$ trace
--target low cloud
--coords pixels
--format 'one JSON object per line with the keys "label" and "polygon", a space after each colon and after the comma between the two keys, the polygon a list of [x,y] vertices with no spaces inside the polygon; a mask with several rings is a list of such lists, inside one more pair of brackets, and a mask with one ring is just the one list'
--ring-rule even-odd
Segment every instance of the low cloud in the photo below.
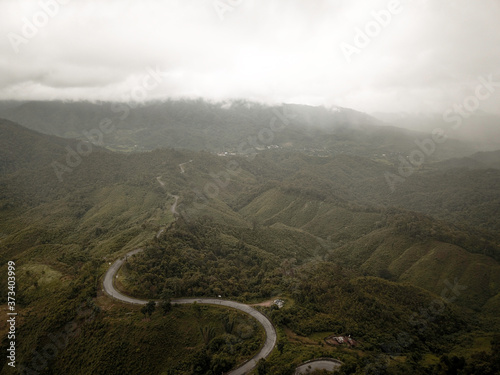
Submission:
{"label": "low cloud", "polygon": [[[145,75],[148,68],[160,68],[164,73],[164,81],[151,93],[151,98],[199,96],[217,100],[240,97],[266,102],[295,102],[317,105],[339,105],[365,111],[441,111],[468,95],[477,84],[477,77],[494,73],[500,82],[500,5],[494,0],[401,1],[402,11],[394,16],[348,63],[340,47],[343,42],[353,44],[357,30],[364,30],[373,19],[373,13],[388,9],[390,1],[339,1],[258,0],[225,1],[227,7],[222,20],[212,0],[154,1],[41,0],[37,1],[7,0],[0,3],[0,99],[61,99],[120,100]],[[481,105],[484,110],[499,113],[500,93]]]}

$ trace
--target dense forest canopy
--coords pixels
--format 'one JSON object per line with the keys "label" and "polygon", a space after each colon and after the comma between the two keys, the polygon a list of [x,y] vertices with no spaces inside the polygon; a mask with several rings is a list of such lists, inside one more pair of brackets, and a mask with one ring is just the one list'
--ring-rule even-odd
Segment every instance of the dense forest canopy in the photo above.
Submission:
{"label": "dense forest canopy", "polygon": [[[291,374],[300,363],[318,357],[335,358],[343,362],[340,373],[493,374],[500,372],[499,346],[500,276],[500,151],[480,151],[474,144],[450,140],[403,178],[399,165],[427,134],[385,127],[379,120],[359,112],[302,106],[267,106],[238,100],[229,104],[187,100],[150,103],[133,109],[123,120],[124,103],[35,102],[0,104],[0,114],[10,120],[0,120],[0,254],[3,275],[7,272],[7,261],[14,261],[17,266],[19,323],[18,361],[28,366],[33,359],[33,348],[41,352],[52,336],[73,321],[80,331],[39,373],[73,373],[85,362],[88,374],[96,370],[178,374],[221,374],[253,355],[263,342],[263,330],[247,315],[203,305],[169,306],[170,299],[184,297],[216,297],[252,304],[269,317],[279,333],[275,351],[254,370],[259,374]],[[102,277],[112,261],[138,247],[145,250],[127,260],[116,276],[116,286],[123,292],[142,299],[163,301],[162,307],[136,308],[111,300],[102,292]],[[352,337],[356,345],[333,344],[329,337]],[[393,190],[388,182],[387,173],[400,177]],[[113,124],[96,125],[109,114]],[[85,137],[85,133],[99,137],[99,129],[102,143]],[[278,298],[284,302],[282,309],[272,302]],[[172,354],[158,360],[166,349]],[[1,347],[10,345],[5,335]],[[4,357],[2,374],[7,372]]]}

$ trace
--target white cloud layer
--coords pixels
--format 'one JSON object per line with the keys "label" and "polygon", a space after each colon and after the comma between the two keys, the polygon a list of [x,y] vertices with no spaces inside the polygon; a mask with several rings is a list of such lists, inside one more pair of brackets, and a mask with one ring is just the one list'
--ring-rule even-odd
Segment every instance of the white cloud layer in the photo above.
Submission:
{"label": "white cloud layer", "polygon": [[[292,102],[316,105],[339,105],[369,112],[380,111],[442,111],[474,93],[478,77],[493,74],[495,82],[500,82],[500,0],[402,0],[398,7],[397,0],[175,0],[39,0],[2,0],[0,4],[0,99],[67,99],[118,100],[128,97],[148,73],[148,68],[159,68],[164,74],[160,84],[147,92],[147,98],[185,97],[194,96],[217,100],[243,98],[265,102]],[[482,110],[500,113],[500,86],[497,91],[480,105]],[[366,46],[354,41],[359,29],[373,36],[358,37]],[[341,47],[342,43],[352,48],[348,57]],[[387,13],[392,6],[399,11]],[[373,10],[380,15],[377,22]]]}

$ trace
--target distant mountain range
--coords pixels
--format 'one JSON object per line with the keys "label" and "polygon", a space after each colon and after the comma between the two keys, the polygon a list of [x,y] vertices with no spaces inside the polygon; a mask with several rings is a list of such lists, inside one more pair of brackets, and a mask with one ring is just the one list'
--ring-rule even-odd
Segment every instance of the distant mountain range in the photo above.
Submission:
{"label": "distant mountain range", "polygon": [[[87,139],[113,150],[124,151],[151,150],[157,148],[172,148],[241,154],[258,152],[273,147],[321,156],[341,154],[360,155],[374,159],[385,159],[393,163],[399,154],[406,156],[416,148],[415,141],[429,138],[429,133],[406,130],[390,126],[367,114],[350,109],[337,107],[328,108],[291,104],[272,106],[243,101],[236,101],[224,103],[213,103],[200,100],[178,100],[159,102],[138,103],[82,102],[0,102],[0,118],[5,118],[42,133],[68,138]],[[427,157],[427,161],[447,159],[453,157],[462,157],[483,149],[466,141],[448,140]]]}

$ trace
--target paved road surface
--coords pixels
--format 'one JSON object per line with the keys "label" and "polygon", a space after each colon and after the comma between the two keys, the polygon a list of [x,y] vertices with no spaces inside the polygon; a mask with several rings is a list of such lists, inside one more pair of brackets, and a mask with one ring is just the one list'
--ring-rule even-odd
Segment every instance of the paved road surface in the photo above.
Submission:
{"label": "paved road surface", "polygon": [[338,370],[341,366],[343,364],[335,360],[321,359],[310,361],[296,368],[295,375],[307,374],[313,371],[317,370],[321,370],[323,369],[329,371],[333,371],[331,372]]}
{"label": "paved road surface", "polygon": [[[225,306],[237,309],[254,317],[263,327],[266,333],[266,341],[260,352],[251,359],[236,369],[227,374],[230,375],[243,375],[254,369],[261,358],[266,358],[272,351],[277,341],[277,335],[274,327],[267,317],[250,306],[237,302],[213,298],[189,298],[185,299],[179,299],[171,300],[172,304],[188,304],[196,302],[199,303]],[[103,285],[105,292],[114,298],[127,303],[144,305],[149,301],[138,299],[124,295],[115,289],[113,281],[117,272],[123,264],[126,258],[142,251],[144,249],[137,249],[128,253],[123,257],[115,261],[108,270],[104,278]]]}
{"label": "paved road surface", "polygon": [[165,185],[165,183],[161,180],[161,176],[159,176],[158,175],[157,180],[160,184],[163,188]]}
{"label": "paved road surface", "polygon": [[179,164],[180,170],[181,168],[181,173],[185,173],[185,169],[184,169],[183,165],[187,164],[193,161],[194,160],[190,160],[190,161],[183,163]]}
{"label": "paved road surface", "polygon": [[174,203],[171,207],[171,210],[172,214],[177,215],[178,215],[178,213],[176,209],[179,197],[180,196],[175,195],[171,195],[171,194],[169,195],[175,198],[175,202]]}
{"label": "paved road surface", "polygon": [[[173,197],[175,200],[170,209],[172,213],[174,216],[174,218],[179,215],[176,208],[178,203],[179,196],[177,195],[175,195],[169,194],[169,196]],[[158,175],[157,180],[163,188],[164,186],[165,188],[165,183],[161,180],[161,176],[159,176]],[[163,228],[159,230],[156,235],[156,239],[157,237],[158,239],[165,229]]]}

